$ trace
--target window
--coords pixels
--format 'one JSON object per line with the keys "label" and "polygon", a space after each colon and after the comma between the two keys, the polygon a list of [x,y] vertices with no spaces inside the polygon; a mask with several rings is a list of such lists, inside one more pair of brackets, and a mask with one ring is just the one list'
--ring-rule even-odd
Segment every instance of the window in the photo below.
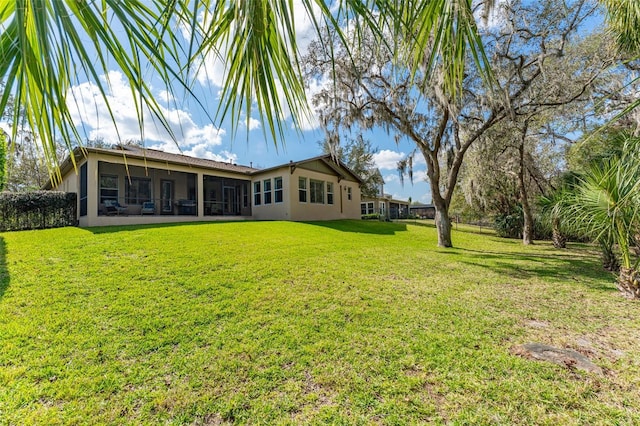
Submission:
{"label": "window", "polygon": [[282,177],[278,177],[274,178],[274,189],[275,203],[282,203],[283,201],[283,181]]}
{"label": "window", "polygon": [[361,215],[366,215],[367,213],[367,208],[366,203],[361,203]]}
{"label": "window", "polygon": [[118,177],[114,175],[100,175],[100,203],[104,203],[105,200],[118,200]]}
{"label": "window", "polygon": [[243,183],[242,186],[242,191],[243,207],[246,208],[249,206],[249,186],[247,183]]}
{"label": "window", "polygon": [[327,204],[332,204],[334,203],[333,198],[334,194],[333,193],[333,183],[328,182],[326,183],[327,197]]}
{"label": "window", "polygon": [[350,202],[352,199],[352,189],[351,187],[347,187],[347,198]]}
{"label": "window", "polygon": [[258,207],[261,203],[261,184],[258,180],[258,182],[254,182],[254,205]]}
{"label": "window", "polygon": [[151,180],[146,178],[131,177],[130,179],[125,179],[125,203],[130,204],[141,204],[145,202],[151,201]]}
{"label": "window", "polygon": [[87,216],[88,212],[88,169],[87,162],[81,166],[80,171],[80,216]]}
{"label": "window", "polygon": [[310,202],[318,204],[324,204],[324,182],[320,181],[310,180]]}
{"label": "window", "polygon": [[271,179],[267,179],[263,181],[264,199],[264,204],[272,204]]}
{"label": "window", "polygon": [[367,214],[373,214],[374,212],[374,203],[372,202],[368,202],[367,205]]}
{"label": "window", "polygon": [[307,182],[306,178],[299,178],[299,201],[302,202],[306,203],[307,201]]}

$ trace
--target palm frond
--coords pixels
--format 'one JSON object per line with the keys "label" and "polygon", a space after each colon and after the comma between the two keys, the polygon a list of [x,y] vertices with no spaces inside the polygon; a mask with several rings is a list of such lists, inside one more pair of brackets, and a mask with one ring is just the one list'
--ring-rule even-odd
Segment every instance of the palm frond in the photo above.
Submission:
{"label": "palm frond", "polygon": [[607,20],[610,26],[617,35],[617,40],[620,47],[628,52],[640,54],[640,33],[637,28],[640,28],[640,3],[636,0],[600,0],[607,7]]}
{"label": "palm frond", "polygon": [[[130,85],[142,133],[144,108],[148,109],[170,133],[170,128],[161,108],[155,99],[145,73],[145,65],[172,89],[177,83],[188,89],[187,79],[175,65],[180,56],[174,34],[166,31],[167,17],[175,2],[160,2],[106,0],[99,2],[78,2],[74,0],[17,0],[10,7],[6,1],[0,12],[0,25],[4,30],[0,35],[0,78],[5,81],[5,91],[0,99],[0,109],[4,110],[13,95],[18,108],[14,108],[13,133],[14,138],[21,124],[20,114],[24,114],[26,125],[37,133],[48,165],[53,167],[59,163],[55,149],[59,139],[69,147],[82,139],[71,115],[69,104],[74,101],[69,98],[71,85],[85,78],[94,83],[108,106],[108,83],[102,81],[101,76],[106,76],[114,65],[122,71]],[[53,175],[54,181],[61,176]],[[113,111],[109,111],[114,122]]]}
{"label": "palm frond", "polygon": [[[249,117],[255,105],[273,139],[283,141],[285,116],[290,113],[295,123],[300,123],[309,113],[300,67],[293,0],[127,0],[78,1],[74,0],[17,0],[0,4],[0,80],[5,81],[5,90],[0,99],[0,109],[4,110],[13,98],[18,107],[14,109],[14,137],[18,130],[20,113],[25,113],[26,125],[38,134],[49,166],[59,164],[55,147],[60,138],[69,148],[82,139],[70,113],[70,87],[87,80],[94,84],[103,100],[109,108],[109,82],[101,80],[114,67],[121,71],[130,87],[143,139],[145,111],[149,110],[175,140],[163,108],[156,101],[149,82],[152,76],[173,93],[177,88],[191,95],[191,60],[212,53],[221,55],[227,67],[217,119],[230,118],[235,127],[243,116]],[[457,94],[464,75],[464,65],[469,51],[485,73],[489,72],[471,8],[471,0],[343,0],[336,3],[319,0],[302,0],[302,5],[318,33],[326,24],[344,41],[343,25],[366,29],[379,36],[390,28],[410,51],[408,63],[415,73],[419,69],[433,70],[437,64],[443,69],[448,90]],[[187,40],[182,38],[181,28],[186,28]],[[115,123],[115,111],[108,109],[112,119]]]}

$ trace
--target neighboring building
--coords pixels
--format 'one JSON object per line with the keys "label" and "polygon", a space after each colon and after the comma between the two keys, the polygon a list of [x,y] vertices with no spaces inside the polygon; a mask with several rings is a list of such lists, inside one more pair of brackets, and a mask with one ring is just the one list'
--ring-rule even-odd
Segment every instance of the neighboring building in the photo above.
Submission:
{"label": "neighboring building", "polygon": [[79,226],[92,226],[173,222],[223,219],[296,220],[360,219],[360,186],[362,181],[341,162],[336,162],[326,155],[262,170],[254,168],[133,146],[125,146],[114,149],[93,148],[75,149],[76,166],[68,157],[61,166],[61,183],[54,188],[49,184],[44,188],[78,193]]}
{"label": "neighboring building", "polygon": [[376,197],[363,197],[360,206],[362,215],[378,214],[382,218],[391,220],[392,219],[400,219],[407,218],[409,213],[409,202],[407,201],[393,199],[392,195],[384,193],[384,182],[381,175],[380,177],[381,183],[378,188],[378,193]]}
{"label": "neighboring building", "polygon": [[424,219],[435,219],[435,206],[431,204],[414,204],[409,207],[410,213],[413,216]]}

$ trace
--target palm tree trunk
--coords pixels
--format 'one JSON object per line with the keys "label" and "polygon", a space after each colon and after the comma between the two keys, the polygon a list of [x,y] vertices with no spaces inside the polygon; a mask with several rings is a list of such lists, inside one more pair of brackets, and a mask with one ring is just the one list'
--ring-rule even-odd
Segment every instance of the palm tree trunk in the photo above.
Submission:
{"label": "palm tree trunk", "polygon": [[640,271],[639,271],[632,267],[631,268],[621,267],[620,270],[617,283],[619,290],[623,292],[625,296],[634,299],[640,299]]}
{"label": "palm tree trunk", "polygon": [[603,268],[606,270],[615,272],[620,270],[620,265],[618,260],[613,250],[612,244],[608,243],[601,243],[602,259]]}
{"label": "palm tree trunk", "polygon": [[559,219],[555,216],[553,220],[552,231],[552,240],[554,248],[561,249],[566,247],[567,238],[561,233],[560,229]]}

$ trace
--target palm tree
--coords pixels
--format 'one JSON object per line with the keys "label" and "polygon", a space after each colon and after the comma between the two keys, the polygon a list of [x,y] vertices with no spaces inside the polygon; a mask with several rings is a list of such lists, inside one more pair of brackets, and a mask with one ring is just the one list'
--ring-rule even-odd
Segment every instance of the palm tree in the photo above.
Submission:
{"label": "palm tree", "polygon": [[630,297],[640,298],[640,273],[638,266],[640,259],[636,258],[634,250],[640,229],[640,152],[640,139],[627,137],[620,155],[614,156],[599,164],[592,165],[580,179],[572,198],[565,209],[567,214],[581,230],[601,244],[605,251],[611,253],[613,245],[617,246],[620,257],[618,288]]}
{"label": "palm tree", "polygon": [[543,222],[551,227],[552,233],[552,241],[554,248],[561,249],[566,248],[567,237],[563,231],[562,212],[566,205],[570,197],[570,192],[563,188],[560,188],[549,195],[540,197],[539,204],[542,210],[541,210]]}
{"label": "palm tree", "polygon": [[[163,110],[155,99],[148,81],[150,73],[171,92],[184,91],[190,94],[193,81],[192,67],[205,55],[218,54],[228,66],[222,86],[222,101],[215,117],[218,121],[229,115],[236,124],[256,106],[265,127],[275,141],[284,132],[282,118],[286,109],[291,111],[295,123],[308,113],[305,91],[298,62],[294,13],[296,7],[303,7],[319,32],[325,24],[338,31],[346,25],[355,29],[367,27],[377,34],[393,30],[397,35],[394,40],[407,40],[406,46],[396,51],[406,53],[402,60],[428,71],[438,66],[445,70],[449,90],[456,93],[462,80],[465,58],[470,50],[479,64],[486,64],[473,13],[471,0],[343,0],[338,2],[315,0],[284,1],[268,0],[222,1],[212,0],[114,0],[92,1],[62,0],[14,0],[0,3],[0,80],[5,82],[5,91],[0,97],[0,112],[4,110],[12,96],[25,113],[27,126],[38,133],[49,166],[58,165],[54,141],[61,139],[70,147],[74,140],[81,140],[68,108],[70,87],[86,79],[96,85],[106,104],[109,83],[102,80],[114,65],[124,74],[135,100],[140,128],[144,130],[143,113],[148,108],[170,132]],[[17,115],[13,118],[15,134],[19,121]]]}

